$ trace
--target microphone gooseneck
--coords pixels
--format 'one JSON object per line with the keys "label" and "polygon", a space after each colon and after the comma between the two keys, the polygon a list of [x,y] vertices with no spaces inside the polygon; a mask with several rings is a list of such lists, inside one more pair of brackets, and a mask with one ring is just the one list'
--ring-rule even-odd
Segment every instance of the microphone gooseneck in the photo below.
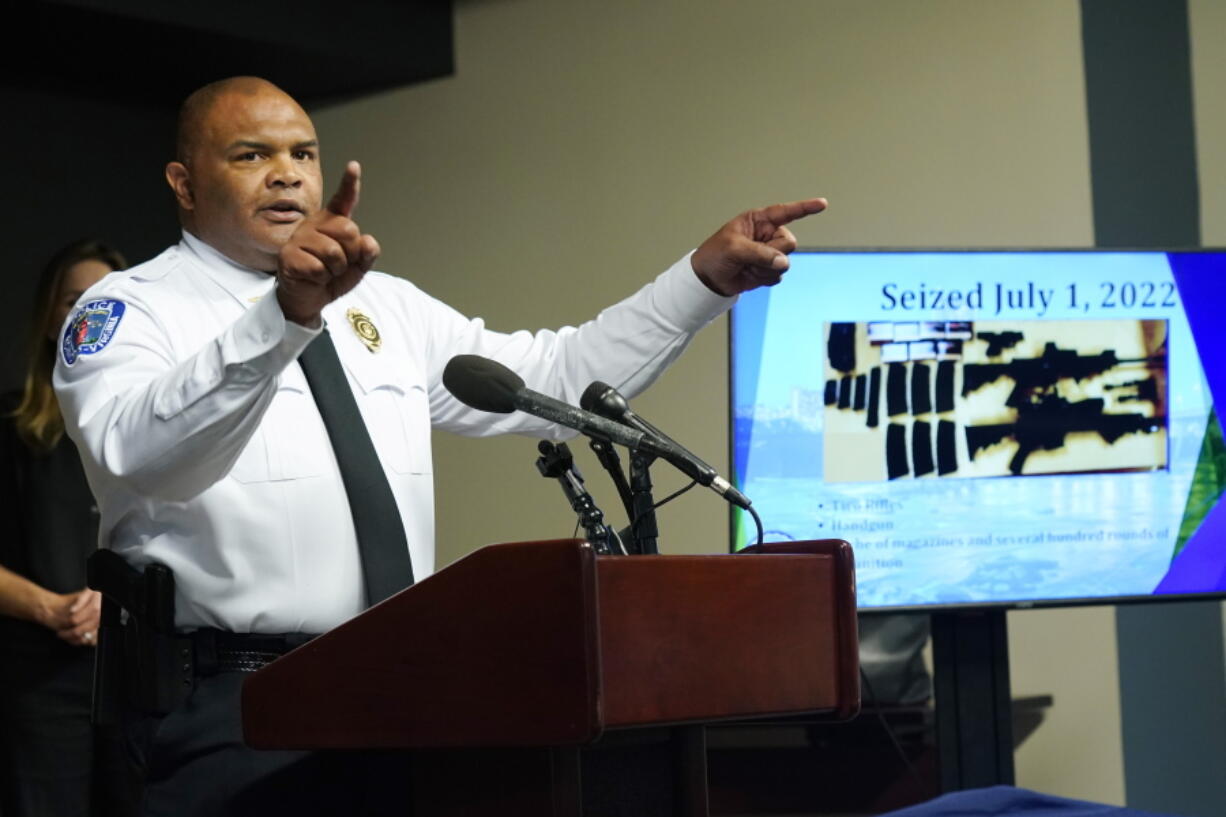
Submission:
{"label": "microphone gooseneck", "polygon": [[517,410],[578,431],[594,439],[624,446],[632,451],[666,460],[699,484],[710,488],[729,502],[753,513],[750,500],[709,465],[632,411],[624,397],[613,387],[599,381],[593,382],[583,393],[580,408],[527,388],[522,378],[500,363],[477,355],[457,355],[449,361],[443,372],[443,385],[459,400],[472,408],[493,413],[510,413]]}
{"label": "microphone gooseneck", "polygon": [[601,439],[632,449],[645,449],[655,453],[657,443],[642,432],[535,391],[526,387],[522,378],[498,362],[477,355],[460,355],[452,358],[444,368],[443,385],[459,400],[472,408],[497,413],[508,413],[518,410],[578,431],[590,437]]}
{"label": "microphone gooseneck", "polygon": [[653,425],[632,411],[624,397],[613,387],[600,381],[594,381],[583,393],[580,404],[584,409],[637,430],[661,445],[661,450],[653,453],[666,460],[700,484],[710,488],[730,502],[747,510],[752,502],[713,468]]}

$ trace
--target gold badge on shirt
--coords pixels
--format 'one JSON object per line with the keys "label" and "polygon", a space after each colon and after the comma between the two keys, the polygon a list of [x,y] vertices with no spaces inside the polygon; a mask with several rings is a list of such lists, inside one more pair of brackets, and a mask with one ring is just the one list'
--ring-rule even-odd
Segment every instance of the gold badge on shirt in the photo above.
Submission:
{"label": "gold badge on shirt", "polygon": [[355,333],[371,353],[379,352],[382,343],[380,333],[369,317],[355,307],[347,310],[346,316]]}

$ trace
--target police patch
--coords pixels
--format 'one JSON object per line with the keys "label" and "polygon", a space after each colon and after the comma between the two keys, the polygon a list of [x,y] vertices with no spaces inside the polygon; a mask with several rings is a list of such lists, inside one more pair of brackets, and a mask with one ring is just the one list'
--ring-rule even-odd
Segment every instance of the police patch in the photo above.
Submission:
{"label": "police patch", "polygon": [[61,344],[61,353],[65,364],[71,366],[80,356],[94,354],[105,348],[112,338],[124,314],[125,304],[118,300],[101,299],[88,302],[78,308],[66,326]]}

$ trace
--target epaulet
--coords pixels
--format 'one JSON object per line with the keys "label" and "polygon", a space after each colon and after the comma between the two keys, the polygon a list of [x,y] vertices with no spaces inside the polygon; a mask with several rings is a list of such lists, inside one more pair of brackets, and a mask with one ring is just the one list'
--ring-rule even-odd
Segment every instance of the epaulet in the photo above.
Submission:
{"label": "epaulet", "polygon": [[[372,270],[364,276],[363,282],[369,279],[373,286],[364,291],[368,292],[372,289],[381,289],[392,292],[407,291],[398,289],[406,286],[413,291],[421,292],[408,278],[380,271]],[[359,288],[363,285],[359,284]]]}
{"label": "epaulet", "polygon": [[155,257],[138,265],[131,267],[125,271],[125,277],[129,280],[135,282],[150,282],[162,279],[173,270],[182,266],[184,260],[178,246],[171,246]]}

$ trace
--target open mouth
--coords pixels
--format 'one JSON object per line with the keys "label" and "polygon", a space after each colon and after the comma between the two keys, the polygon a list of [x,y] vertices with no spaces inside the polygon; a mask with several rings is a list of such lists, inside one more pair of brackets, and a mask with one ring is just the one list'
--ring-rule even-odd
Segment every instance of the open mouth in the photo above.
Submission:
{"label": "open mouth", "polygon": [[278,200],[260,209],[267,219],[277,222],[289,222],[296,221],[305,215],[304,209],[298,202],[291,200]]}

